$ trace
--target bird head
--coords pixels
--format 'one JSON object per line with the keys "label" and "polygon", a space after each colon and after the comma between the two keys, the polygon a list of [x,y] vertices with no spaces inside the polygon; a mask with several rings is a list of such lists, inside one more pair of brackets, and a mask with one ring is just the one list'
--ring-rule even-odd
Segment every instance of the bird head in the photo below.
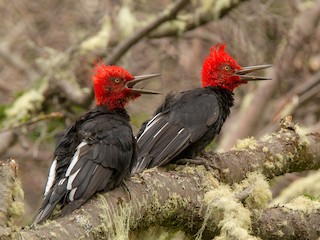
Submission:
{"label": "bird head", "polygon": [[123,108],[125,104],[129,101],[134,99],[138,97],[142,94],[158,94],[159,92],[144,89],[134,88],[134,85],[139,82],[155,77],[159,76],[161,74],[152,74],[140,76],[133,76],[128,72],[124,69],[118,66],[107,66],[101,63],[96,65],[96,72],[92,79],[94,86],[94,90],[96,101],[96,105],[102,105],[107,107],[111,110],[117,108]]}
{"label": "bird head", "polygon": [[241,84],[245,84],[249,81],[271,80],[271,78],[262,77],[247,75],[245,74],[270,67],[272,65],[262,65],[247,67],[243,67],[239,66],[237,62],[225,51],[225,44],[218,44],[212,48],[211,47],[210,53],[204,61],[202,71],[202,83],[203,87],[212,86],[218,86],[232,91]]}

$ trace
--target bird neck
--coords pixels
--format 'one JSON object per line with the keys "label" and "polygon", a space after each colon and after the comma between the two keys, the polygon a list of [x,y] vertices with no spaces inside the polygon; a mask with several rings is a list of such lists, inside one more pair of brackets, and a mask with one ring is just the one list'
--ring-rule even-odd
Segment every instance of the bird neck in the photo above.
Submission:
{"label": "bird neck", "polygon": [[228,89],[220,87],[221,86],[209,86],[204,88],[208,89],[210,91],[214,92],[218,98],[220,102],[222,107],[226,108],[225,111],[228,112],[229,112],[229,110],[234,104],[234,97],[233,99],[234,93]]}
{"label": "bird neck", "polygon": [[93,114],[94,116],[95,114],[98,115],[108,113],[114,113],[121,116],[122,117],[128,121],[130,120],[130,118],[125,109],[126,108],[115,108],[111,110],[109,107],[102,105],[98,105],[92,110],[91,111]]}
{"label": "bird neck", "polygon": [[105,95],[102,97],[98,95],[96,95],[96,105],[104,107],[110,110],[119,109],[124,109],[125,106],[128,101],[129,100],[120,94],[115,94],[113,93],[112,95],[106,96]]}
{"label": "bird neck", "polygon": [[224,81],[206,81],[202,80],[202,86],[203,88],[210,87],[217,87],[223,89],[229,90],[229,91],[233,92],[233,90],[239,85],[236,85],[233,83],[228,82]]}

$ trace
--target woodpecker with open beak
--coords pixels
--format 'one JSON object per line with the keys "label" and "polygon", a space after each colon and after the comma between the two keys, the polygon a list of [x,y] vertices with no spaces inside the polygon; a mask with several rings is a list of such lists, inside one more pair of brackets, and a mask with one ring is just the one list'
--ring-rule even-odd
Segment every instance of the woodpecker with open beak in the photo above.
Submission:
{"label": "woodpecker with open beak", "polygon": [[123,68],[116,66],[107,66],[100,64],[96,66],[96,74],[92,77],[96,102],[96,107],[84,114],[72,125],[66,129],[58,140],[45,189],[43,203],[34,219],[33,224],[38,224],[49,218],[57,205],[60,205],[61,215],[67,214],[80,207],[97,192],[104,192],[109,191],[119,186],[126,177],[130,175],[131,170],[137,159],[137,151],[136,141],[133,135],[131,127],[129,123],[129,116],[124,108],[127,103],[143,94],[158,94],[158,92],[136,88],[137,83],[159,76],[159,74],[153,74],[134,77]]}
{"label": "woodpecker with open beak", "polygon": [[250,75],[250,73],[270,67],[272,65],[263,65],[248,67],[241,67],[225,50],[225,45],[218,44],[211,50],[209,56],[203,61],[202,76],[202,87],[179,93],[175,95],[170,93],[163,103],[159,106],[150,119],[143,123],[137,135],[137,140],[139,151],[138,160],[134,166],[132,172],[133,174],[142,171],[146,168],[151,168],[157,166],[162,166],[180,159],[193,159],[198,156],[220,131],[234,103],[233,95],[233,89],[250,81],[259,81],[270,80],[270,78]]}

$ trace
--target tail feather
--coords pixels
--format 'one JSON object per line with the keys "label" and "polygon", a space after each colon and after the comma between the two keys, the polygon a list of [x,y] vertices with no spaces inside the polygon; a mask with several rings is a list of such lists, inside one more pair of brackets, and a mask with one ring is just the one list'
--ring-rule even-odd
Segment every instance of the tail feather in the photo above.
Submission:
{"label": "tail feather", "polygon": [[38,213],[34,218],[32,223],[31,226],[42,223],[50,217],[56,206],[66,194],[66,187],[67,181],[65,181],[60,185],[58,185],[54,187],[48,192],[43,201],[43,203]]}
{"label": "tail feather", "polygon": [[32,226],[37,225],[35,224],[39,224],[45,221],[51,214],[55,208],[55,204],[53,205],[49,203],[48,202],[48,206],[47,204],[44,209],[40,209],[40,210],[36,216],[35,216],[31,225]]}

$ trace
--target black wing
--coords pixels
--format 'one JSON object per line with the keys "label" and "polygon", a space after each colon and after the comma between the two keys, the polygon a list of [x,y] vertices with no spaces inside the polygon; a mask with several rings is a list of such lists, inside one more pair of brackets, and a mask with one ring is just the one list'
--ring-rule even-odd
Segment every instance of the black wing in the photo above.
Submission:
{"label": "black wing", "polygon": [[163,165],[167,163],[193,143],[200,139],[219,118],[220,110],[218,100],[215,94],[211,91],[202,88],[198,88],[190,91],[184,92],[173,98],[172,96],[167,99],[163,105],[159,107],[155,115],[143,128],[139,133],[137,140],[139,152],[137,163],[133,168],[132,173],[140,172],[145,168],[149,168]]}
{"label": "black wing", "polygon": [[77,135],[76,141],[78,145],[74,147],[73,153],[71,157],[66,153],[70,150],[70,143],[72,146],[72,141],[65,141],[66,144],[65,149],[61,147],[60,151],[56,153],[55,159],[52,164],[50,171],[44,199],[43,204],[34,220],[34,223],[40,223],[49,217],[58,203],[62,205],[61,215],[66,214],[78,208],[90,198],[96,192],[111,190],[119,185],[125,177],[129,175],[133,162],[136,156],[136,144],[129,124],[117,115],[107,114],[92,118],[86,121],[72,131],[69,130],[66,134],[70,134],[73,138]]}

